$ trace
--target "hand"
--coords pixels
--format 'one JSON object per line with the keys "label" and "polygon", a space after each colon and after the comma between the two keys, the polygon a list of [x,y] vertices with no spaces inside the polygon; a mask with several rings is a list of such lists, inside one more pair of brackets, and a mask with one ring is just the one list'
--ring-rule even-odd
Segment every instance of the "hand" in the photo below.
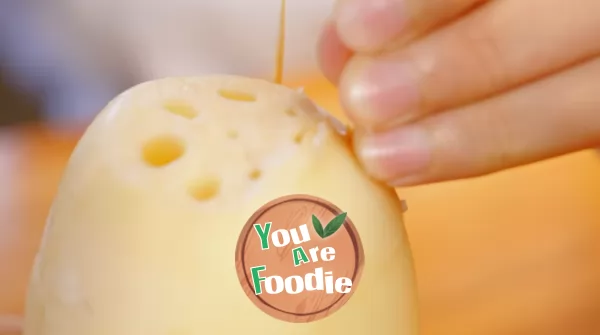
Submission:
{"label": "hand", "polygon": [[321,67],[326,76],[338,86],[342,105],[356,126],[355,147],[358,156],[367,171],[376,178],[396,187],[477,176],[600,145],[600,0],[341,0],[323,31],[319,49]]}

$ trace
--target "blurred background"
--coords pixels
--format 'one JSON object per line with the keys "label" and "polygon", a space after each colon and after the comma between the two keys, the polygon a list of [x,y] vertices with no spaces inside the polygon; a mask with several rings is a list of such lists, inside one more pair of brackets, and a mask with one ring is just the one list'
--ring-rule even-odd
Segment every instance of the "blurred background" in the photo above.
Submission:
{"label": "blurred background", "polygon": [[[48,211],[67,160],[80,135],[99,110],[116,94],[140,82],[164,76],[227,73],[270,78],[273,70],[280,0],[143,0],[1,0],[0,5],[0,335],[9,335],[9,328],[18,328],[29,274]],[[399,196],[408,201],[407,226],[415,258],[424,335],[600,335],[600,157],[595,151],[586,151],[485,177],[398,190]],[[334,88],[321,77],[316,67],[315,46],[320,26],[332,8],[333,0],[288,0],[285,84],[303,87],[316,102],[344,120]]]}

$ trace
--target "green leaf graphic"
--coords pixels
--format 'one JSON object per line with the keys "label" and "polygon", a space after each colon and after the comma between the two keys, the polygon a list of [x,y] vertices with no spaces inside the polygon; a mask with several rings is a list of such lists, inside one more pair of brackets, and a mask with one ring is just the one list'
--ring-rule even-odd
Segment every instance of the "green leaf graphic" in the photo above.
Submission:
{"label": "green leaf graphic", "polygon": [[326,226],[323,233],[322,237],[325,238],[332,235],[337,231],[338,231],[345,221],[347,214],[346,212],[340,214],[331,220]]}
{"label": "green leaf graphic", "polygon": [[312,220],[313,226],[316,232],[319,236],[323,238],[324,231],[321,223],[317,217],[313,214],[312,216]]}

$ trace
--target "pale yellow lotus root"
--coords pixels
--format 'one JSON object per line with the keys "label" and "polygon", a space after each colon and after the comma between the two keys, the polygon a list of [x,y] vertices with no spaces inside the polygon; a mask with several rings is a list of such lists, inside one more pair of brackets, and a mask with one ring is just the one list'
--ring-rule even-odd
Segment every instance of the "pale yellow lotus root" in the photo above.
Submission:
{"label": "pale yellow lotus root", "polygon": [[[100,113],[81,139],[72,155],[49,215],[43,240],[32,274],[27,303],[24,335],[279,335],[283,334],[314,335],[350,334],[363,335],[417,335],[416,295],[411,256],[402,219],[402,206],[394,191],[371,180],[363,173],[349,147],[343,126],[323,113],[301,92],[265,81],[235,76],[212,76],[200,78],[169,78],[141,84],[119,95]],[[244,293],[236,276],[234,255],[237,241],[246,220],[262,205],[281,196],[299,193],[308,194],[326,199],[347,211],[360,235],[365,253],[364,272],[349,301],[338,311],[322,320],[302,324],[279,321],[258,309]]]}

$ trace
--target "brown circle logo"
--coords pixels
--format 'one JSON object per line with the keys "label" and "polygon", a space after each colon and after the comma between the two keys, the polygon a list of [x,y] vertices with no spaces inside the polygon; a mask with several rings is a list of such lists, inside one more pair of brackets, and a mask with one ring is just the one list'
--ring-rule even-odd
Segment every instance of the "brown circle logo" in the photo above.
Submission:
{"label": "brown circle logo", "polygon": [[360,279],[364,263],[364,254],[361,241],[348,213],[341,210],[333,204],[323,199],[307,195],[293,195],[279,198],[264,205],[248,220],[238,240],[236,251],[236,269],[242,288],[255,305],[268,314],[283,321],[301,323],[316,321],[329,315],[341,308],[351,297]]}

